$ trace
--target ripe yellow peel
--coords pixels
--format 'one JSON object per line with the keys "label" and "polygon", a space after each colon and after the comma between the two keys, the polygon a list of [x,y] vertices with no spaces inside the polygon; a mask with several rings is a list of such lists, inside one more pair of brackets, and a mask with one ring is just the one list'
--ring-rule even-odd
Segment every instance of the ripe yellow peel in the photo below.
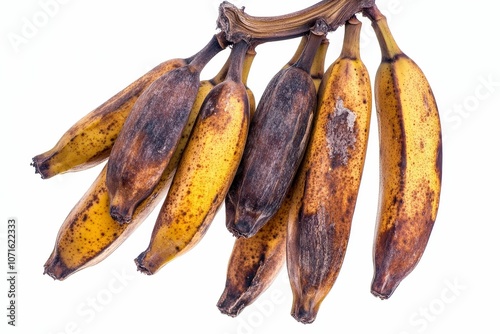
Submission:
{"label": "ripe yellow peel", "polygon": [[241,158],[247,135],[249,118],[249,107],[244,84],[231,81],[216,87],[213,91],[217,98],[206,97],[210,102],[203,106],[209,112],[200,114],[174,177],[172,184],[156,222],[149,247],[136,260],[140,270],[150,274],[154,273],[171,260],[192,248],[202,238],[221,204],[231,183]]}
{"label": "ripe yellow peel", "polygon": [[[317,111],[316,120],[312,132],[309,147],[305,157],[306,164],[317,165],[323,164],[324,168],[312,167],[310,173],[321,173],[317,175],[310,175],[311,179],[321,180],[323,176],[321,174],[331,172],[332,183],[341,182],[343,186],[333,188],[325,187],[324,182],[314,183],[308,183],[308,192],[316,197],[329,198],[332,191],[339,194],[351,195],[344,187],[358,186],[361,178],[371,116],[371,102],[372,98],[368,74],[361,60],[341,59],[327,70],[319,95],[319,105]],[[336,138],[336,134],[329,124],[332,118],[344,115],[350,124],[345,125],[351,129],[345,132],[352,134],[348,137]],[[303,206],[304,213],[314,213],[317,209],[317,201],[304,201]],[[339,206],[346,206],[348,198],[343,198]],[[338,165],[331,167],[332,159]],[[336,96],[325,92],[337,92]]]}
{"label": "ripe yellow peel", "polygon": [[382,55],[382,61],[377,72],[374,85],[379,131],[380,155],[380,180],[379,203],[374,248],[374,275],[371,287],[372,294],[383,299],[389,298],[403,279],[415,268],[424,252],[436,218],[440,198],[442,153],[441,128],[438,109],[430,85],[420,68],[400,50],[388,26],[387,21],[375,5],[366,11],[378,38]]}
{"label": "ripe yellow peel", "polygon": [[118,109],[112,113],[105,114],[98,117],[87,117],[85,128],[75,128],[63,136],[54,150],[55,154],[51,159],[53,160],[47,172],[46,178],[69,171],[75,171],[87,169],[101,162],[109,156],[110,150],[125,120],[137,97],[134,97],[126,102]]}
{"label": "ripe yellow peel", "polygon": [[173,168],[165,172],[152,194],[139,205],[130,223],[126,224],[119,224],[109,216],[109,197],[105,183],[106,165],[90,188],[69,214],[60,229],[53,252],[45,264],[45,273],[58,280],[63,280],[75,272],[100,262],[118,247],[144,220],[159,202],[166,192],[173,175]]}
{"label": "ripe yellow peel", "polygon": [[[431,90],[423,73],[413,61],[405,56],[400,56],[393,62],[382,63],[377,75],[375,86],[375,91],[379,116],[380,141],[384,148],[381,152],[381,169],[385,171],[381,175],[381,179],[383,192],[381,196],[380,211],[382,215],[381,219],[386,223],[380,225],[385,231],[393,227],[396,217],[421,217],[433,222],[436,218],[438,208],[441,179],[440,163],[441,137],[438,110]],[[393,216],[393,212],[398,212],[398,216]],[[399,128],[392,125],[401,124]],[[396,92],[388,95],[387,92]],[[383,91],[380,87],[386,87]]]}

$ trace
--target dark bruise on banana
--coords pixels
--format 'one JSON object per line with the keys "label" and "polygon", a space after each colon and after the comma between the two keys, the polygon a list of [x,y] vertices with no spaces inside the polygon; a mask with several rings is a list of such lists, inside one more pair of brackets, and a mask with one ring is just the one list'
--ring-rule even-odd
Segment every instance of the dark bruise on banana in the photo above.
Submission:
{"label": "dark bruise on banana", "polygon": [[[135,207],[148,193],[154,186],[171,157],[177,144],[186,122],[198,89],[199,80],[197,72],[187,66],[172,72],[156,81],[141,97],[133,107],[137,112],[132,111],[117,142],[112,151],[108,168],[107,185],[112,197],[111,214],[118,222],[126,222],[130,220]],[[184,93],[175,95],[177,89]]]}
{"label": "dark bruise on banana", "polygon": [[[263,108],[258,108],[251,124],[251,129],[258,129],[262,137],[257,138],[251,134],[246,146],[241,171],[237,177],[242,181],[237,183],[241,189],[232,190],[228,196],[229,211],[234,208],[234,215],[227,216],[230,229],[235,235],[250,236],[256,233],[259,228],[266,223],[279,207],[289,185],[290,176],[294,174],[298,167],[298,163],[305,148],[305,138],[309,131],[316,100],[310,97],[315,96],[316,92],[312,81],[309,85],[297,84],[310,79],[306,73],[290,68],[276,82],[276,89],[275,94],[269,94],[269,103]],[[288,120],[284,120],[284,114],[288,114]],[[265,145],[270,149],[261,149]],[[264,120],[260,115],[267,115]],[[254,135],[258,132],[253,130]]]}

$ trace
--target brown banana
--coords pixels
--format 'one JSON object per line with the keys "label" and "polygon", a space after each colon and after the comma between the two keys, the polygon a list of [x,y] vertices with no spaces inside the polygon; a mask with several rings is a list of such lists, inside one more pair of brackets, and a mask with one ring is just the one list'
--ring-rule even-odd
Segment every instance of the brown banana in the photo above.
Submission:
{"label": "brown banana", "polygon": [[345,32],[343,46],[340,56],[330,65],[321,82],[318,99],[318,108],[307,150],[293,187],[293,192],[287,238],[287,265],[293,296],[292,316],[297,320],[304,323],[314,322],[321,303],[330,291],[339,274],[346,251],[358,192],[362,174],[368,139],[372,103],[371,87],[368,71],[360,59],[359,46],[361,22],[353,18],[345,24]]}
{"label": "brown banana", "polygon": [[250,126],[249,135],[242,160],[235,178],[231,186],[226,199],[226,226],[235,236],[251,237],[278,211],[299,165],[306,147],[316,103],[316,89],[310,73],[311,66],[317,50],[326,33],[326,29],[323,21],[319,20],[309,38],[308,43],[299,60],[293,65],[280,70],[271,80],[266,88],[258,105]]}
{"label": "brown banana", "polygon": [[[282,268],[285,262],[286,231],[288,220],[291,194],[290,190],[277,213],[253,236],[249,238],[236,238],[228,264],[225,288],[218,302],[217,306],[221,312],[231,316],[236,316],[247,306],[254,302],[272,283]],[[325,37],[315,56],[311,69],[311,73],[315,86],[319,87],[324,70],[324,62],[328,45],[328,41]],[[290,67],[299,60],[309,37],[305,36],[300,39],[297,50],[290,60],[283,68]]]}
{"label": "brown banana", "polygon": [[247,238],[236,238],[228,264],[225,287],[223,292],[219,299],[217,306],[221,312],[233,317],[237,316],[244,308],[254,302],[271,284],[281,270],[285,262],[286,237],[291,195],[289,194],[285,199],[279,210],[254,236]]}
{"label": "brown banana", "polygon": [[187,121],[199,88],[201,71],[210,59],[223,49],[219,40],[215,35],[208,44],[199,52],[188,60],[188,65],[178,68],[163,75],[147,88],[138,99],[131,111],[113,147],[109,158],[106,182],[110,196],[110,214],[119,223],[129,222],[137,205],[152,192],[171,158],[176,148]]}

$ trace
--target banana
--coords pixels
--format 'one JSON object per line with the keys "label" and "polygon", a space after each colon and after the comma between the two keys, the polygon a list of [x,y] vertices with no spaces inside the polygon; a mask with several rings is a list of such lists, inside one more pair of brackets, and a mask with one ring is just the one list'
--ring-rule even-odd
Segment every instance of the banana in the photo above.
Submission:
{"label": "banana", "polygon": [[130,223],[126,224],[117,224],[109,214],[109,195],[105,183],[107,167],[107,163],[91,186],[67,216],[59,230],[53,251],[44,265],[44,273],[57,280],[63,280],[78,271],[96,264],[102,261],[127,239],[144,220],[164,196],[170,183],[172,170],[165,173],[153,191],[138,207]]}
{"label": "banana", "polygon": [[315,26],[306,46],[298,61],[293,65],[280,70],[271,80],[263,93],[250,126],[249,135],[242,160],[225,202],[226,212],[226,227],[236,236],[251,237],[277,212],[285,196],[302,158],[307,142],[314,111],[316,107],[316,89],[310,71],[313,60],[317,50],[327,31],[326,24],[320,20]]}
{"label": "banana", "polygon": [[281,270],[285,262],[286,234],[289,213],[291,194],[288,194],[285,198],[279,210],[254,236],[247,238],[237,238],[234,244],[228,265],[225,287],[223,292],[217,304],[218,309],[223,313],[233,317],[237,316],[244,308],[254,302],[271,284]]}
{"label": "banana", "polygon": [[159,180],[174,152],[187,121],[198,91],[200,80],[200,73],[209,60],[222,50],[223,46],[216,34],[205,47],[188,61],[188,65],[178,68],[163,75],[150,85],[136,101],[110,153],[106,182],[110,197],[110,214],[118,223],[126,223],[130,221],[137,205],[150,194]]}
{"label": "banana", "polygon": [[371,292],[382,299],[389,298],[403,279],[413,270],[421,258],[428,242],[438,212],[441,185],[442,163],[442,144],[440,118],[436,102],[430,85],[424,74],[417,64],[401,51],[389,29],[386,18],[382,15],[376,6],[364,11],[364,14],[370,18],[381,48],[382,60],[376,74],[374,85],[379,134],[380,156],[380,183],[379,200],[374,247],[374,275],[371,287]]}
{"label": "banana", "polygon": [[304,323],[314,322],[322,302],[331,289],[338,276],[346,252],[355,206],[363,169],[368,139],[372,104],[371,84],[367,69],[360,58],[359,46],[361,23],[354,17],[346,23],[343,46],[340,55],[328,68],[321,83],[318,96],[318,106],[308,147],[295,181],[294,180],[287,237],[287,267],[293,294],[292,316],[297,320]]}
{"label": "banana", "polygon": [[[160,200],[164,199],[185,146],[202,104],[211,89],[224,80],[230,62],[226,62],[218,73],[211,79],[201,81],[197,96],[177,148],[158,183],[151,194],[139,204],[129,224],[117,224],[110,215],[110,198],[105,184],[107,164],[103,169],[89,189],[71,211],[60,228],[53,251],[45,265],[45,273],[55,279],[62,280],[78,271],[102,261],[126,240],[158,204]],[[247,77],[254,54],[250,53],[245,58],[243,74]]]}
{"label": "banana", "polygon": [[[287,228],[291,194],[290,190],[277,213],[253,236],[249,238],[237,238],[234,243],[227,270],[225,288],[218,302],[217,306],[222,313],[232,316],[236,316],[247,306],[254,302],[273,282],[285,263],[286,229]],[[315,86],[319,87],[324,70],[324,63],[327,49],[329,44],[325,37],[322,42],[316,54],[311,67],[311,73]],[[290,67],[297,62],[305,47],[308,37],[302,37],[295,53],[284,68]]]}
{"label": "banana", "polygon": [[62,173],[84,170],[95,166],[108,158],[112,147],[132,107],[140,95],[151,83],[164,74],[172,70],[187,65],[186,59],[176,58],[161,63],[125,88],[78,121],[64,133],[53,148],[32,158],[32,165],[36,173],[40,174],[42,179],[46,179]]}
{"label": "banana", "polygon": [[206,98],[176,172],[169,191],[156,221],[148,248],[135,259],[139,271],[152,275],[174,258],[186,252],[197,244],[204,235],[223,201],[239,164],[246,141],[249,125],[249,103],[245,85],[241,81],[242,64],[248,45],[243,41],[232,46],[231,63],[225,81],[213,88]]}

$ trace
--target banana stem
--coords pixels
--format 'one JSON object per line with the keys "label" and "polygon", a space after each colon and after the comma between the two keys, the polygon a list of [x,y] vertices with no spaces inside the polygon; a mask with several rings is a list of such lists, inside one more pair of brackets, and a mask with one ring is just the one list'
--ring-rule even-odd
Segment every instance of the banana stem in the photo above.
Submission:
{"label": "banana stem", "polygon": [[242,82],[243,73],[244,65],[244,60],[246,56],[247,52],[249,48],[249,44],[245,41],[241,41],[234,44],[232,48],[230,56],[229,55],[230,61],[229,68],[227,73],[226,80],[228,79],[237,82]]}
{"label": "banana stem", "polygon": [[226,76],[228,71],[231,58],[229,57],[228,57],[224,64],[220,69],[218,73],[211,79],[209,80],[214,86],[220,83],[224,80]]}
{"label": "banana stem", "polygon": [[322,18],[327,22],[330,32],[336,29],[355,14],[366,8],[374,5],[375,0],[322,0],[314,5],[299,11],[283,15],[268,17],[259,17],[250,15],[226,1],[222,2],[219,8],[219,16],[217,22],[217,27],[223,31],[227,40],[234,43],[244,40],[251,44],[258,44],[266,42],[294,38],[308,34],[311,28],[315,23],[318,18]]}
{"label": "banana stem", "polygon": [[249,73],[254,59],[256,55],[255,47],[253,47],[249,46],[249,48],[246,53],[243,63],[242,78],[242,83],[246,86],[247,84]]}
{"label": "banana stem", "polygon": [[206,45],[198,52],[194,55],[186,59],[187,62],[196,69],[200,71],[215,55],[224,49],[228,46],[227,40],[222,32],[218,32],[220,33],[214,35]]}
{"label": "banana stem", "polygon": [[359,47],[360,43],[360,33],[362,24],[354,15],[351,19],[346,22],[345,27],[345,31],[343,44],[340,56],[344,58],[356,59],[360,59],[360,51]]}
{"label": "banana stem", "polygon": [[309,73],[318,49],[320,45],[325,37],[328,31],[328,26],[326,22],[322,19],[318,19],[315,24],[315,25],[310,31],[309,37],[306,45],[301,55],[298,60],[293,66],[300,68]]}
{"label": "banana stem", "polygon": [[309,36],[306,35],[302,36],[295,52],[291,58],[285,66],[286,67],[292,66],[294,64],[298,61],[307,43],[308,37]]}
{"label": "banana stem", "polygon": [[[247,84],[249,73],[254,59],[256,55],[255,47],[249,47],[244,58],[243,62],[243,66],[241,78],[242,83],[246,86]],[[213,78],[209,80],[214,86],[222,82],[226,78],[230,65],[232,58],[233,57],[229,56],[224,64],[219,71]]]}
{"label": "banana stem", "polygon": [[394,58],[403,53],[397,44],[388,26],[387,19],[381,12],[375,4],[373,6],[363,9],[363,14],[371,20],[373,28],[375,32],[381,49],[382,57],[384,61],[389,61]]}

